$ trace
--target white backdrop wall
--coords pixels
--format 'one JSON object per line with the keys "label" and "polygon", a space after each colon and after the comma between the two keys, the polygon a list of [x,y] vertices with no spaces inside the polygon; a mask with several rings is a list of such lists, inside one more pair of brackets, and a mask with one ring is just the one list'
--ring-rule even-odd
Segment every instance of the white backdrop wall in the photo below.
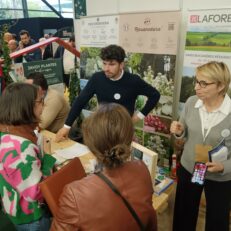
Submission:
{"label": "white backdrop wall", "polygon": [[87,11],[87,15],[90,16],[96,16],[105,15],[118,14],[119,10],[119,4],[118,0],[86,0]]}
{"label": "white backdrop wall", "polygon": [[146,12],[172,11],[180,10],[182,14],[182,18],[180,27],[179,46],[178,58],[177,62],[176,73],[175,100],[173,107],[175,108],[173,116],[177,116],[179,96],[180,94],[181,80],[183,64],[183,60],[185,43],[187,15],[187,12],[191,10],[210,9],[223,9],[231,8],[231,0],[202,0],[204,1],[198,0],[142,0],[144,1],[138,0],[86,0],[87,8],[87,15],[92,16],[109,15],[114,14]]}

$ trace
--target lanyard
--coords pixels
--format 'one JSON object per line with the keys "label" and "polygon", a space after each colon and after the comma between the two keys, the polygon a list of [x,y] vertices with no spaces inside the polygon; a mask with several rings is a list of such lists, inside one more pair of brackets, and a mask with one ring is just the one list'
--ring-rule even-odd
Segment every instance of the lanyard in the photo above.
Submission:
{"label": "lanyard", "polygon": [[205,142],[205,140],[209,133],[211,129],[214,125],[215,120],[216,121],[218,114],[216,111],[215,113],[216,114],[211,117],[213,118],[209,120],[209,125],[205,134],[205,113],[208,113],[202,110],[204,109],[202,109],[200,110],[201,124],[202,128],[203,142]]}

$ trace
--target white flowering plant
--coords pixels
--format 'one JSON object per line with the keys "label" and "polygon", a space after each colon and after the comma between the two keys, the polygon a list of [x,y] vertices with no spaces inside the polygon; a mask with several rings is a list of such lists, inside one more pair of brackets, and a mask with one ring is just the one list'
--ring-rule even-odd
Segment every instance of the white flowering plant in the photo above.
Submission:
{"label": "white flowering plant", "polygon": [[169,159],[170,153],[170,142],[169,138],[162,136],[152,134],[148,133],[145,133],[144,136],[144,146],[158,153],[159,163],[159,165],[163,165],[164,159]]}
{"label": "white flowering plant", "polygon": [[171,78],[168,80],[165,74],[163,74],[159,72],[156,77],[154,77],[154,73],[151,67],[152,66],[148,66],[147,71],[144,71],[144,80],[146,81],[154,87],[159,91],[161,96],[157,106],[153,111],[156,115],[162,115],[171,116],[172,114],[173,95],[174,85],[173,81]]}

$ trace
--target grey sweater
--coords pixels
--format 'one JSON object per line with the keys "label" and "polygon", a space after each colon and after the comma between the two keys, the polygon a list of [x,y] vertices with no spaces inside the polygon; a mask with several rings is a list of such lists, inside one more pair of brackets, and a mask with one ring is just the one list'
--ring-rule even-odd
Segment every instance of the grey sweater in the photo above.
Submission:
{"label": "grey sweater", "polygon": [[[197,103],[198,98],[197,96],[193,96],[188,99],[186,103],[183,111],[181,115],[180,121],[185,127],[185,143],[183,153],[181,159],[181,163],[183,167],[191,173],[193,172],[193,168],[195,163],[195,152],[194,152],[196,144],[205,144],[210,145],[215,148],[220,142],[224,138],[220,135],[224,129],[228,129],[231,133],[231,113],[223,120],[218,124],[211,128],[211,129],[204,142],[203,143],[203,138],[201,125],[201,121],[199,113],[199,108],[194,108],[196,101]],[[228,149],[228,160],[222,162],[224,166],[224,173],[216,173],[206,172],[206,179],[217,181],[226,181],[231,180],[231,135],[229,136],[225,138],[225,145]]]}

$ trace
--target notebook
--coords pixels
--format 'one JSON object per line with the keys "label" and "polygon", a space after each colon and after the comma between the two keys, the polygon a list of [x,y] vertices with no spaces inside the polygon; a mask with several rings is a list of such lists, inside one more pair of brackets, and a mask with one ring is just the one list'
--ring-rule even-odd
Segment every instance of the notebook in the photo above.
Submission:
{"label": "notebook", "polygon": [[65,186],[66,185],[76,180],[79,180],[86,176],[86,174],[82,165],[79,159],[80,158],[75,158],[69,161],[69,163],[65,165],[59,170],[44,180],[44,181],[40,182],[40,188],[44,198],[50,209],[50,210],[54,217],[58,210],[59,198]]}

